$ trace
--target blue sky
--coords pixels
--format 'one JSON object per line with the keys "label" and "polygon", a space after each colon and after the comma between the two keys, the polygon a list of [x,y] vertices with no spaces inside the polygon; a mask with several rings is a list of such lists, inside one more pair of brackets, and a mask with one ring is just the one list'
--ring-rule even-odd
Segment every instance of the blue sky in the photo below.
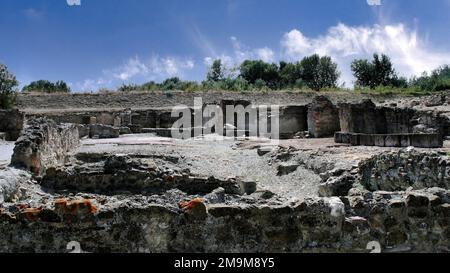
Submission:
{"label": "blue sky", "polygon": [[151,80],[159,81],[170,76],[178,76],[188,80],[203,80],[210,60],[221,57],[230,69],[245,59],[262,59],[275,62],[282,60],[295,61],[314,53],[331,55],[339,65],[342,75],[341,82],[351,86],[353,79],[348,66],[353,58],[368,58],[375,52],[385,53],[391,56],[401,75],[410,76],[446,63],[450,64],[450,0],[379,0],[381,5],[369,5],[367,0],[164,0],[81,0],[80,6],[69,6],[66,0],[0,0],[0,62],[5,63],[23,85],[37,79],[66,80],[76,92],[118,87],[122,83],[141,83]]}

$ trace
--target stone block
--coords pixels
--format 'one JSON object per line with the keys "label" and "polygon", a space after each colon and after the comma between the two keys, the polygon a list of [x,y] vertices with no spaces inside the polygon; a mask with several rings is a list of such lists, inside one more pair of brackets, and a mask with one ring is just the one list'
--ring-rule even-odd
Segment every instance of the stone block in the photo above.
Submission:
{"label": "stone block", "polygon": [[120,135],[120,128],[115,127],[107,125],[95,124],[91,124],[90,127],[89,136],[92,138],[96,137],[101,138],[118,138]]}

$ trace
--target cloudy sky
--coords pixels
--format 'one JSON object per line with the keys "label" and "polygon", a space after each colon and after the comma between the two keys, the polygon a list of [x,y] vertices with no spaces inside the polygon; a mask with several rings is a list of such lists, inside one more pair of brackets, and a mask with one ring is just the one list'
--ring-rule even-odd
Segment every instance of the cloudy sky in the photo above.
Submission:
{"label": "cloudy sky", "polygon": [[342,73],[341,83],[351,86],[354,80],[349,69],[351,60],[358,58],[370,58],[374,52],[385,53],[390,56],[400,74],[407,77],[431,70],[443,64],[450,64],[450,0],[204,0],[68,0],[75,3],[79,1],[81,5],[68,5],[67,0],[0,0],[0,62],[5,63],[17,77],[22,85],[38,79],[65,80],[76,91],[88,91],[103,88],[113,88],[123,83],[141,83],[152,80],[159,81],[171,76],[177,76],[189,80],[203,80],[208,66],[214,58],[221,58],[230,68],[246,59],[261,59],[272,62],[283,60],[296,61],[307,55],[315,53],[330,55],[337,62]]}

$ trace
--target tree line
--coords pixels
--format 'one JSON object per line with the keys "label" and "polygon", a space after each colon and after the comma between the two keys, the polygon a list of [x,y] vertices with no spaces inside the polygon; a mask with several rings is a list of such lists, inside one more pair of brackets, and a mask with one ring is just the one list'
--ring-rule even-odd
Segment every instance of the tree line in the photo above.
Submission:
{"label": "tree line", "polygon": [[[308,89],[317,91],[324,90],[339,90],[338,81],[341,74],[336,63],[328,56],[320,56],[315,54],[305,57],[300,61],[292,63],[283,61],[279,63],[268,63],[261,60],[246,60],[236,68],[227,69],[220,59],[215,60],[210,67],[205,80],[200,83],[193,81],[184,81],[176,77],[168,79],[160,83],[149,82],[142,85],[124,84],[117,90],[122,91],[140,91],[171,90],[196,91],[207,90],[224,90],[237,91],[260,90],[267,91],[271,90]],[[375,90],[380,88],[407,89],[423,92],[450,90],[450,67],[445,65],[436,69],[429,74],[425,73],[420,76],[409,79],[399,76],[390,58],[386,55],[373,54],[373,60],[357,59],[351,63],[351,70],[355,79],[355,89],[368,89]]]}
{"label": "tree line", "polygon": [[[215,90],[243,91],[254,90],[268,91],[272,90],[309,89],[317,91],[339,89],[338,81],[341,74],[336,63],[328,56],[321,56],[315,54],[305,57],[297,62],[288,62],[270,63],[259,60],[246,60],[237,67],[230,69],[226,68],[220,59],[215,60],[209,69],[205,80],[201,82],[191,81],[184,81],[177,77],[169,78],[159,83],[152,81],[140,85],[132,84],[124,84],[117,89],[122,92],[135,91],[173,90],[192,91]],[[435,91],[450,90],[450,67],[446,65],[440,67],[429,73],[424,73],[420,76],[416,76],[410,79],[399,76],[390,58],[386,55],[374,54],[372,60],[362,59],[356,59],[351,64],[351,70],[355,78],[355,89],[362,88],[377,90],[379,88],[387,88],[410,89],[430,92]],[[7,108],[14,104],[18,83],[15,76],[9,72],[7,67],[0,63],[0,108]],[[71,93],[70,87],[63,81],[52,82],[45,80],[37,80],[23,87],[22,92],[59,93]]]}

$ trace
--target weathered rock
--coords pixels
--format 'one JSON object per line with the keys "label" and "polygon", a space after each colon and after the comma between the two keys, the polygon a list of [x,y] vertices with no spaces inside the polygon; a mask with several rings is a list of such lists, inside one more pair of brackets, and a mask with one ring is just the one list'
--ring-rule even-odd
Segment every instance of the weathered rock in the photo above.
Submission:
{"label": "weathered rock", "polygon": [[319,195],[323,197],[341,196],[345,196],[348,195],[349,191],[353,186],[354,181],[355,183],[355,178],[348,174],[330,178],[324,183],[320,184],[319,189]]}
{"label": "weathered rock", "polygon": [[370,159],[363,161],[360,165],[360,171],[362,178],[361,183],[368,189],[372,191],[380,190],[393,191],[405,190],[411,187],[415,189],[420,189],[438,187],[446,189],[450,189],[450,161],[448,156],[431,152],[419,152],[413,149],[408,149],[397,152],[388,152],[377,155]]}
{"label": "weathered rock", "polygon": [[444,104],[446,101],[446,96],[443,94],[440,94],[432,96],[425,101],[425,106],[430,107],[440,106]]}
{"label": "weathered rock", "polygon": [[288,175],[289,174],[296,171],[300,165],[295,163],[293,163],[281,162],[277,167],[278,172],[277,175],[280,176]]}
{"label": "weathered rock", "polygon": [[120,128],[107,125],[97,124],[93,124],[89,126],[90,130],[89,131],[89,136],[92,138],[118,138],[120,135]]}
{"label": "weathered rock", "polygon": [[24,134],[17,140],[13,155],[11,161],[11,165],[16,167],[23,168],[30,171],[37,176],[44,174],[47,168],[64,164],[67,160],[72,150],[79,145],[79,134],[77,126],[70,124],[61,124],[57,125],[54,121],[43,118],[39,119],[33,119],[28,121]]}
{"label": "weathered rock", "polygon": [[27,173],[23,171],[12,168],[7,168],[5,169],[0,169],[0,205],[5,202],[10,202],[18,192],[20,184],[25,182],[31,180],[31,176]]}
{"label": "weathered rock", "polygon": [[309,106],[307,118],[308,122],[308,130],[310,135],[317,138],[324,137],[333,136],[335,132],[339,131],[340,129],[338,110],[328,98],[324,96],[317,96]]}
{"label": "weathered rock", "polygon": [[16,109],[10,110],[0,110],[0,132],[4,132],[4,139],[8,141],[14,141],[18,139],[24,127],[25,118],[25,114]]}

